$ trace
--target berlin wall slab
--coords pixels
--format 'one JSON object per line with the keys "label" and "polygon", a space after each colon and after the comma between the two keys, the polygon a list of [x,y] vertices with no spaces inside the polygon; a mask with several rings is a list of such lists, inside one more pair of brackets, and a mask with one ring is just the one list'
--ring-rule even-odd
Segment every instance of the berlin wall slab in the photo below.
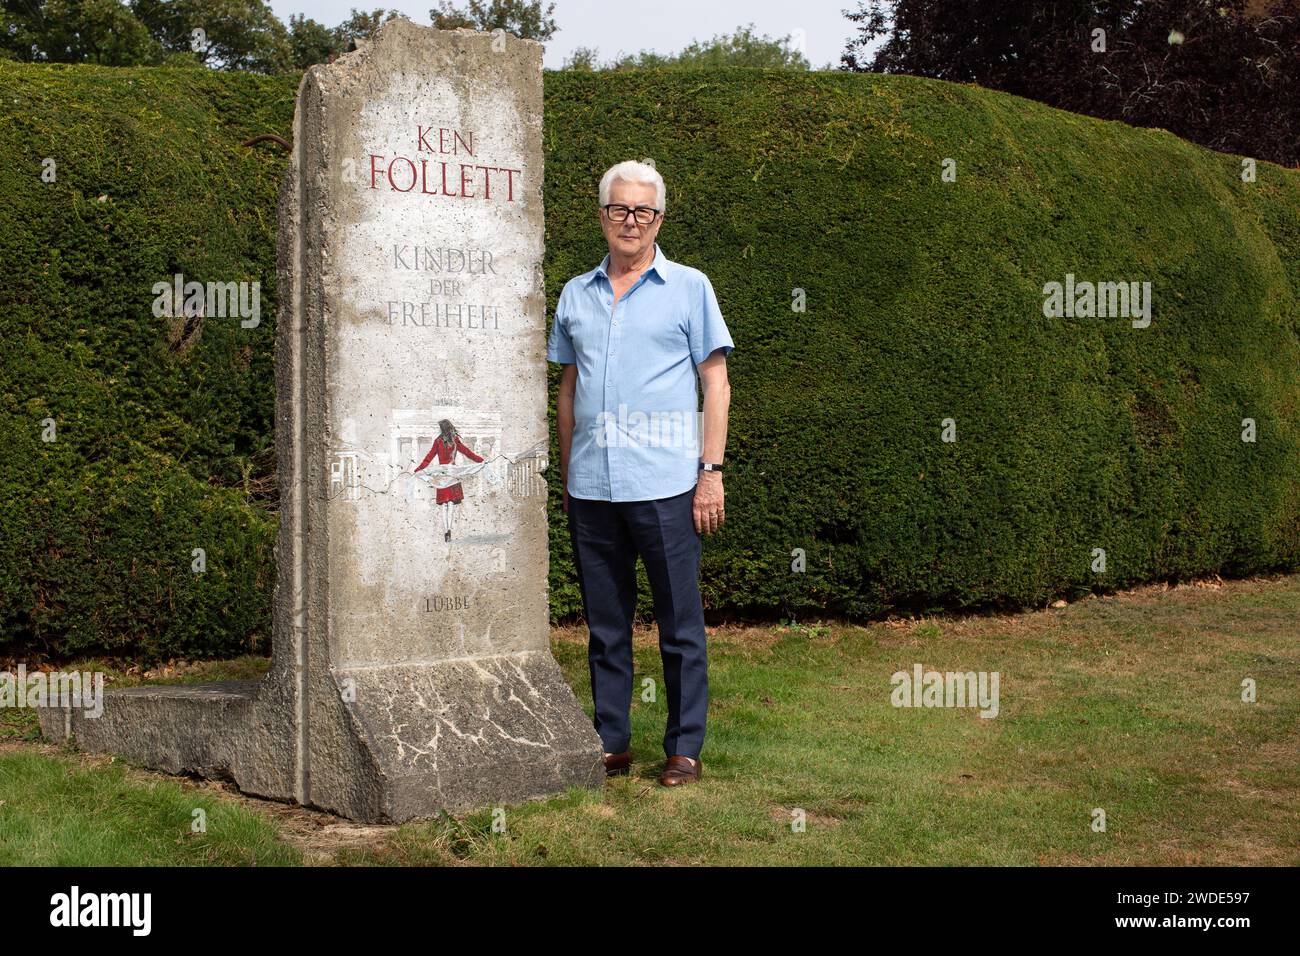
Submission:
{"label": "berlin wall slab", "polygon": [[93,751],[115,752],[158,769],[229,778],[246,792],[328,809],[365,822],[395,822],[550,794],[571,785],[599,786],[604,776],[600,741],[550,654],[547,594],[545,308],[543,256],[541,47],[503,34],[439,31],[394,19],[365,47],[307,73],[298,92],[291,165],[280,196],[277,442],[280,505],[272,668],[264,682],[109,691],[97,720],[71,709],[42,711],[43,732]]}

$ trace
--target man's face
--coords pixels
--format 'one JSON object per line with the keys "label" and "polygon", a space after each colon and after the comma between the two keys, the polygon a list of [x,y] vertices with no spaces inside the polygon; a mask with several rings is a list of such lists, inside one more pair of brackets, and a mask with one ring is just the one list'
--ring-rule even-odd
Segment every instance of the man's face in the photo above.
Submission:
{"label": "man's face", "polygon": [[[622,223],[609,220],[605,210],[601,208],[599,215],[602,227],[611,255],[617,254],[634,259],[638,259],[652,249],[663,217],[659,216],[649,226],[635,222],[635,216],[630,213]],[[638,206],[655,207],[656,191],[654,185],[645,183],[633,183],[617,180],[611,184],[608,203],[620,204],[634,209]]]}

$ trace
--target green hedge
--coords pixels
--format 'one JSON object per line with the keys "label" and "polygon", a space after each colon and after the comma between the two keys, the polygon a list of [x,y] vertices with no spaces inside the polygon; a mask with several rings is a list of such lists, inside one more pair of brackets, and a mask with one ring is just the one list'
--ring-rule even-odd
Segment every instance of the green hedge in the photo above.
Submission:
{"label": "green hedge", "polygon": [[[606,251],[594,218],[595,182],[613,161],[652,156],[669,184],[664,252],[709,273],[734,337],[726,531],[706,542],[703,587],[708,608],[731,615],[867,617],[895,608],[1012,607],[1145,581],[1300,568],[1300,307],[1300,174],[1260,163],[1257,182],[1243,183],[1239,158],[1203,150],[1167,134],[1086,118],[977,88],[903,77],[730,71],[688,73],[546,74],[547,291],[552,305],[568,277],[592,268]],[[289,133],[296,79],[169,69],[0,65],[0,258],[7,266],[0,324],[0,434],[9,452],[0,468],[0,655],[99,653],[141,657],[225,655],[268,648],[274,531],[274,196],[287,156],[276,147],[238,145],[257,132]],[[263,283],[262,325],[249,331],[230,318],[181,331],[152,316],[152,284],[180,271],[189,279]],[[1042,287],[1071,273],[1084,280],[1150,280],[1156,302],[1151,328],[1134,330],[1126,319],[1044,319]],[[555,468],[551,474],[552,613],[563,618],[580,610]],[[1242,418],[1258,422],[1258,442],[1240,441]],[[41,182],[42,158],[57,160],[57,182]],[[191,572],[192,549],[207,550],[207,572]],[[1107,572],[1091,571],[1093,548],[1106,549]],[[940,441],[941,421],[955,419],[957,442]],[[956,160],[957,182],[940,181],[944,158]],[[791,572],[792,551],[806,552],[806,572]],[[56,420],[57,441],[42,441],[44,419]],[[806,312],[792,310],[793,289],[806,291]]]}

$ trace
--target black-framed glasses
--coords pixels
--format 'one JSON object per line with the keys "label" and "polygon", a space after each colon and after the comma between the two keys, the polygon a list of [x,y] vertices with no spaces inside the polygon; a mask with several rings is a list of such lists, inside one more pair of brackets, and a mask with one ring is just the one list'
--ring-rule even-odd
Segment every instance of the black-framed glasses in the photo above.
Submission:
{"label": "black-framed glasses", "polygon": [[609,219],[613,222],[624,222],[630,213],[634,215],[635,222],[641,225],[649,225],[653,223],[661,211],[653,207],[645,206],[638,206],[633,208],[620,204],[608,204],[603,207]]}

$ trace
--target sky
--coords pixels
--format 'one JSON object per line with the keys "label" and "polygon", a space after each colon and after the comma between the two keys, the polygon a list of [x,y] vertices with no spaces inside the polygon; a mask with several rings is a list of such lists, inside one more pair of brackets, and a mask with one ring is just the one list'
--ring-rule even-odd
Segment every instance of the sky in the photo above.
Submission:
{"label": "sky", "polygon": [[[837,65],[845,41],[856,31],[841,11],[858,8],[858,0],[651,0],[641,4],[608,0],[555,0],[554,18],[559,29],[545,47],[544,67],[558,69],[576,47],[596,47],[603,62],[621,52],[634,53],[646,49],[666,54],[678,52],[693,40],[703,41],[724,33],[734,33],[737,27],[753,23],[756,34],[779,38],[802,31],[803,51],[815,70]],[[308,4],[298,0],[270,0],[274,12],[287,26],[290,15],[303,13],[330,28],[347,18],[352,7],[396,9],[418,23],[429,24],[429,11],[437,6],[436,0],[320,0]],[[457,0],[456,7],[467,7],[465,0]]]}

